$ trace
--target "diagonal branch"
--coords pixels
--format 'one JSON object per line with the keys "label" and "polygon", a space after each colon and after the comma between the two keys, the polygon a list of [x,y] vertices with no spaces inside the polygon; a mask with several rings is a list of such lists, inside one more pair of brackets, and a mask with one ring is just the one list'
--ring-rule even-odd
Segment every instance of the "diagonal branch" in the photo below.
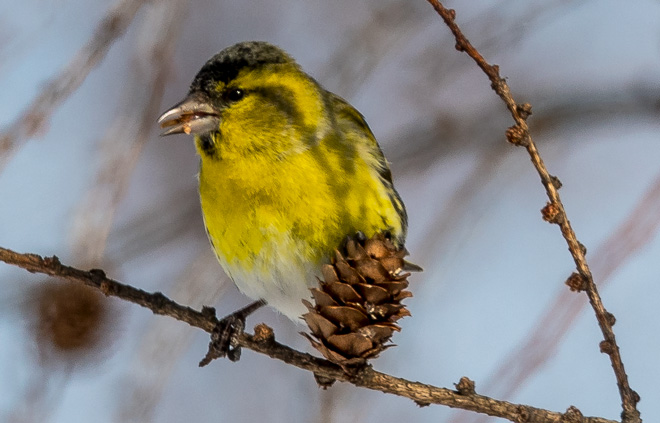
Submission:
{"label": "diagonal branch", "polygon": [[549,173],[531,137],[526,120],[531,113],[531,106],[527,104],[518,104],[514,101],[507,83],[500,75],[498,66],[489,64],[480,53],[476,50],[462,33],[455,21],[455,11],[444,7],[438,0],[428,0],[452,32],[456,40],[456,49],[469,55],[490,79],[492,88],[505,103],[516,124],[507,130],[507,138],[512,144],[525,147],[545,189],[550,202],[543,210],[543,217],[548,222],[558,224],[578,270],[566,281],[573,290],[585,290],[605,340],[600,343],[601,352],[608,354],[615,374],[622,402],[622,421],[628,423],[641,423],[640,412],[635,408],[640,396],[630,387],[612,327],[615,321],[614,316],[605,310],[585,257],[586,252],[583,246],[578,240],[566,214],[558,192],[560,185],[559,181]]}
{"label": "diagonal branch", "polygon": [[[357,386],[392,394],[408,398],[420,405],[436,404],[473,411],[518,422],[554,423],[562,421],[578,421],[584,423],[615,423],[615,421],[597,417],[583,417],[577,408],[570,407],[565,414],[494,399],[476,394],[474,390],[474,383],[463,377],[455,390],[441,388],[388,375],[366,367],[353,374],[347,374],[338,366],[325,360],[292,349],[276,342],[271,329],[264,325],[258,325],[254,335],[243,333],[237,340],[238,345],[266,355],[305,370],[313,372],[318,380],[331,383],[335,380],[347,382]],[[104,272],[98,268],[86,271],[61,264],[56,256],[43,258],[35,254],[22,254],[0,247],[0,261],[22,268],[32,273],[40,273],[79,283],[98,289],[106,295],[116,297],[142,306],[150,310],[155,314],[166,315],[211,333],[218,322],[213,309],[205,306],[200,312],[172,301],[159,292],[149,293],[106,277]]]}

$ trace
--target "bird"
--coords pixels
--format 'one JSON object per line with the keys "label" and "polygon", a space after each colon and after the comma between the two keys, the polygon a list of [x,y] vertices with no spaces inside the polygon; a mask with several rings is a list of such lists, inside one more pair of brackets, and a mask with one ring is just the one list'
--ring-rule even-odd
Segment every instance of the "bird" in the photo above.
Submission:
{"label": "bird", "polygon": [[297,323],[306,310],[302,300],[311,298],[310,289],[316,285],[322,267],[347,237],[357,234],[368,237],[382,232],[399,248],[405,243],[407,228],[406,208],[394,185],[389,165],[375,137],[362,114],[341,97],[325,89],[281,48],[264,41],[247,41],[230,46],[210,58],[194,77],[186,97],[161,115],[158,121],[163,129],[162,135],[192,134],[200,161],[199,194],[203,218],[209,241],[221,266],[242,293],[257,301],[244,309],[251,312],[265,303]]}

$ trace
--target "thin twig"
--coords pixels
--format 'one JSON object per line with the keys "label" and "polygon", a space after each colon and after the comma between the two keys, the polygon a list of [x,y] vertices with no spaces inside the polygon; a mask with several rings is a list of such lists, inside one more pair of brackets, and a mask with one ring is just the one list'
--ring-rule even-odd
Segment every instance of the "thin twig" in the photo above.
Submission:
{"label": "thin twig", "polygon": [[576,265],[579,277],[583,280],[582,287],[586,292],[604,337],[600,345],[601,351],[609,355],[616,378],[622,402],[622,422],[635,423],[641,422],[640,412],[635,408],[640,396],[630,387],[612,327],[615,318],[604,307],[585,257],[585,250],[577,238],[571,226],[558,193],[558,180],[550,174],[545,166],[531,137],[526,120],[531,113],[531,106],[527,104],[518,105],[514,100],[506,82],[500,75],[498,66],[489,64],[477,50],[469,42],[455,22],[455,11],[444,7],[438,0],[428,0],[452,32],[456,40],[456,49],[469,55],[490,79],[492,88],[505,103],[516,124],[507,130],[507,139],[514,144],[525,147],[546,191],[550,201],[544,210],[544,218],[549,222],[558,224]]}
{"label": "thin twig", "polygon": [[[392,394],[408,398],[420,405],[437,404],[476,412],[507,419],[513,422],[546,423],[556,423],[562,421],[578,421],[584,423],[615,423],[615,421],[597,417],[583,417],[577,409],[570,407],[565,414],[523,405],[510,403],[476,394],[466,377],[457,386],[457,390],[437,387],[384,374],[367,367],[353,374],[347,374],[338,366],[325,360],[292,349],[276,342],[271,330],[261,324],[261,330],[259,335],[242,334],[237,340],[238,345],[266,355],[305,370],[311,371],[319,378],[328,381],[337,380],[347,382],[357,386]],[[169,316],[211,333],[218,322],[212,308],[205,308],[200,312],[172,301],[159,292],[149,293],[106,277],[104,272],[98,268],[86,271],[61,264],[56,256],[43,258],[35,254],[22,254],[0,247],[0,261],[20,267],[32,273],[40,273],[87,285],[98,289],[106,295],[123,299],[145,307],[156,314]]]}

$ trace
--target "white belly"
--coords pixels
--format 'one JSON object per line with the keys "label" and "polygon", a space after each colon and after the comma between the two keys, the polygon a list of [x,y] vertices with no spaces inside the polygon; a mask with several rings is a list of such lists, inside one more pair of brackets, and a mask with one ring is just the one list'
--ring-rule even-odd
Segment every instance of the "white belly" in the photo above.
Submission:
{"label": "white belly", "polygon": [[[248,266],[244,263],[227,263],[224,257],[218,256],[220,264],[242,293],[255,300],[263,299],[271,306],[295,322],[303,322],[299,319],[307,310],[301,299],[311,300],[310,288],[318,285],[317,277],[321,277],[320,267],[323,263],[310,263],[309,259],[299,256],[297,252],[306,250],[293,245],[284,246],[280,244],[276,246],[272,245],[265,246],[260,253],[253,258]],[[297,244],[294,240],[286,244]]]}

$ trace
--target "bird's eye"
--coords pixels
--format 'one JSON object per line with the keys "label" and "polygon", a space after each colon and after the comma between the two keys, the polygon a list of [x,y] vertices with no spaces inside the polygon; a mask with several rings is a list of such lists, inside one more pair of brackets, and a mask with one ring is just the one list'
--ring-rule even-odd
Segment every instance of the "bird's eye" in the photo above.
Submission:
{"label": "bird's eye", "polygon": [[235,102],[240,100],[244,97],[244,93],[245,94],[243,90],[238,88],[234,88],[236,89],[232,89],[227,92],[227,99],[233,102]]}

